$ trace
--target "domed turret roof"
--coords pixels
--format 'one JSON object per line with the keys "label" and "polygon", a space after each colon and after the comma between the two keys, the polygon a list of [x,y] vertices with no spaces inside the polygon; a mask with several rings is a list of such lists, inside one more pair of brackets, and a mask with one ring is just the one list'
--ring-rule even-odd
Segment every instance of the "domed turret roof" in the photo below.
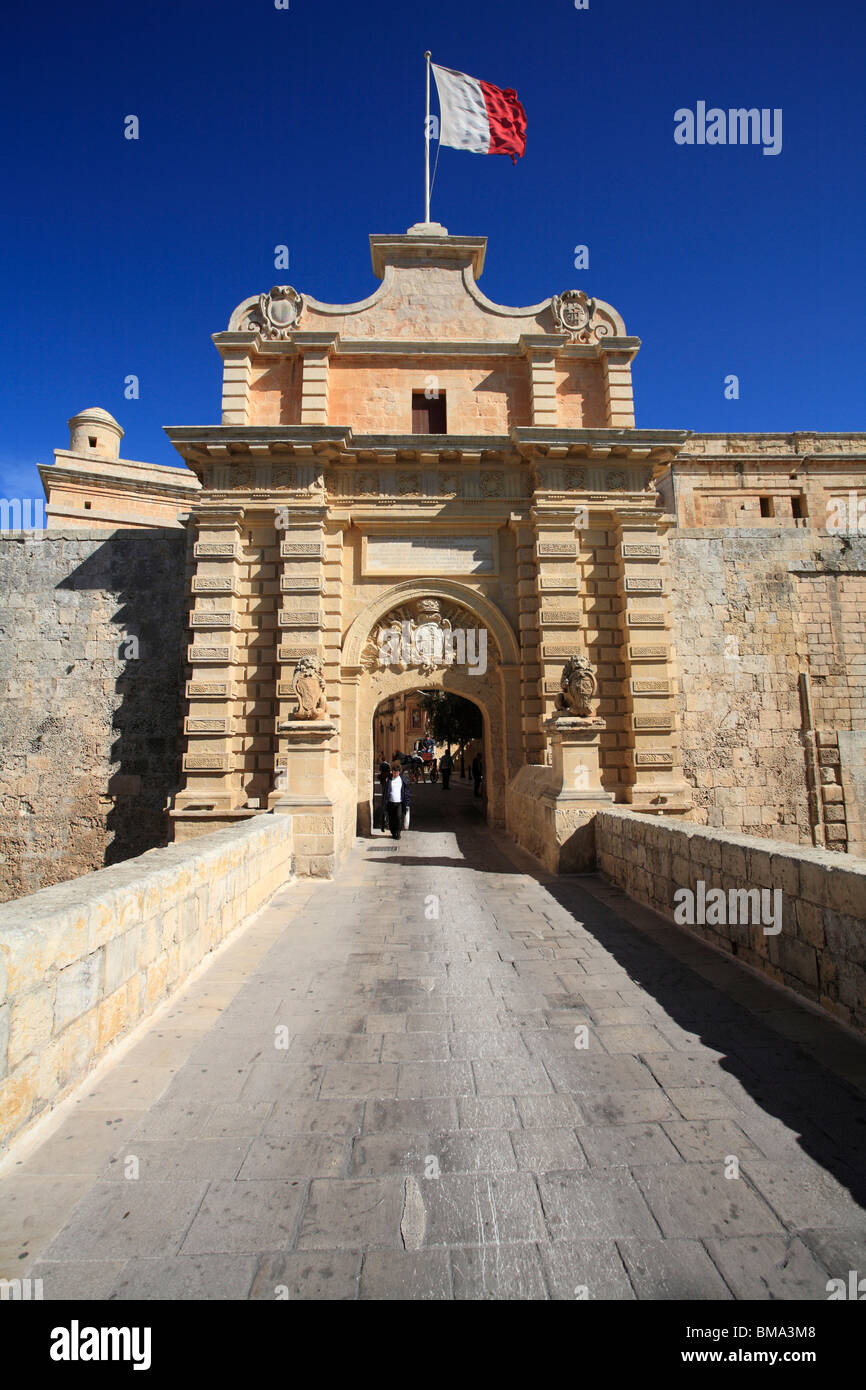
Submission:
{"label": "domed turret roof", "polygon": [[92,406],[78,413],[71,418],[76,420],[87,419],[109,424],[118,428],[120,428],[119,424],[109,412],[102,408],[97,406]]}

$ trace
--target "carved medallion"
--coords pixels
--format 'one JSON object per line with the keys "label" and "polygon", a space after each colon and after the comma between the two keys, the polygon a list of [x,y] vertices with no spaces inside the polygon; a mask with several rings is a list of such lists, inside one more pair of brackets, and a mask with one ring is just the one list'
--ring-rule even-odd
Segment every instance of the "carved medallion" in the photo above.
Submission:
{"label": "carved medallion", "polygon": [[589,299],[583,290],[571,290],[553,297],[551,304],[555,325],[559,331],[568,333],[573,341],[586,342],[597,340],[610,334],[610,326],[602,321],[595,322],[597,303],[595,299]]}
{"label": "carved medallion", "polygon": [[290,286],[273,286],[269,293],[260,295],[258,306],[250,311],[242,326],[242,331],[255,331],[268,340],[283,340],[289,337],[292,330],[296,327],[304,306],[303,296]]}
{"label": "carved medallion", "polygon": [[487,632],[473,615],[456,605],[449,604],[445,613],[439,599],[429,596],[391,610],[372,630],[361,657],[361,665],[369,671],[386,668],[402,671],[410,667],[417,668],[424,675],[466,662],[471,666],[475,666],[481,653],[480,634],[484,634],[484,659],[486,664]]}

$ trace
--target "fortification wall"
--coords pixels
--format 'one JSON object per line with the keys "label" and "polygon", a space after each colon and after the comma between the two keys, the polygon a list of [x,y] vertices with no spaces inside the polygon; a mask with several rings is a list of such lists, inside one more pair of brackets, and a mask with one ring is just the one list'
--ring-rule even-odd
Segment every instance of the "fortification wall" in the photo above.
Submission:
{"label": "fortification wall", "polygon": [[186,614],[186,532],[157,528],[148,531],[116,530],[111,534],[69,530],[0,537],[0,807],[0,900],[8,900],[125,859],[166,842],[165,803],[178,784]]}
{"label": "fortification wall", "polygon": [[813,822],[817,827],[819,845],[866,856],[863,767],[866,762],[866,539],[803,530],[719,528],[671,532],[672,619],[679,669],[679,710],[685,775],[694,788],[695,806],[690,818],[708,826],[811,846]]}

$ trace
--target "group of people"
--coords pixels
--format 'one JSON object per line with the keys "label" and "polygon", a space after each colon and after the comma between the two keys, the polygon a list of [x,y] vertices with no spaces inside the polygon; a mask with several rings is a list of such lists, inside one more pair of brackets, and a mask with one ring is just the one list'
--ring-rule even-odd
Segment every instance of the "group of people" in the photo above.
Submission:
{"label": "group of people", "polygon": [[[454,766],[453,760],[449,748],[439,761],[439,770],[442,781],[443,790],[448,790]],[[483,777],[483,764],[480,754],[476,753],[471,765],[471,774],[473,779],[475,796],[480,796]]]}
{"label": "group of people", "polygon": [[[403,830],[408,829],[410,822],[410,778],[406,769],[408,758],[397,752],[391,764],[383,756],[379,763],[378,776],[382,798],[380,827],[383,832],[388,829],[392,837],[399,840]],[[438,762],[443,790],[448,790],[454,766],[450,748]],[[483,765],[480,753],[476,754],[470,766],[475,796],[480,796],[483,777]]]}

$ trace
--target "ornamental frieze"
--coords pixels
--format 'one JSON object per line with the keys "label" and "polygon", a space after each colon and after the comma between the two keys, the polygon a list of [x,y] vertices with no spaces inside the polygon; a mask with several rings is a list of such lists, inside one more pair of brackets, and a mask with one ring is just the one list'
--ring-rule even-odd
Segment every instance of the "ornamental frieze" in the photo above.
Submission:
{"label": "ornamental frieze", "polygon": [[670,694],[670,682],[666,680],[652,680],[632,679],[630,683],[631,692],[635,695],[650,695],[654,696]]}
{"label": "ornamental frieze", "polygon": [[187,659],[190,665],[213,664],[225,665],[234,663],[234,648],[230,646],[222,646],[214,647],[194,644],[187,647]]}
{"label": "ornamental frieze", "polygon": [[629,655],[631,660],[643,660],[648,661],[667,660],[669,653],[669,648],[665,645],[629,645]]}
{"label": "ornamental frieze", "polygon": [[538,542],[537,553],[539,557],[576,558],[577,554],[577,547],[575,542]]}
{"label": "ornamental frieze", "polygon": [[284,540],[280,546],[280,554],[283,559],[309,559],[324,560],[324,545],[322,541],[308,542],[303,542]]}
{"label": "ornamental frieze", "polygon": [[482,471],[480,477],[480,486],[482,496],[491,498],[502,497],[505,491],[505,474],[500,471]]}
{"label": "ornamental frieze", "polygon": [[207,542],[197,541],[194,546],[194,558],[223,559],[236,560],[240,558],[238,548],[234,542]]}
{"label": "ornamental frieze", "polygon": [[233,691],[231,685],[227,682],[204,682],[191,680],[186,683],[186,698],[191,699],[232,699]]}
{"label": "ornamental frieze", "polygon": [[289,664],[307,657],[320,656],[321,652],[318,644],[313,645],[295,642],[277,646],[277,661],[281,664]]}
{"label": "ornamental frieze", "polygon": [[184,721],[184,732],[189,735],[227,735],[231,732],[228,718],[187,717]]}
{"label": "ornamental frieze", "polygon": [[626,543],[621,547],[623,559],[642,559],[657,560],[661,558],[661,549],[660,545],[648,544]]}
{"label": "ornamental frieze", "polygon": [[666,613],[661,610],[641,610],[636,611],[630,611],[627,617],[629,627],[666,627]]}
{"label": "ornamental frieze", "polygon": [[627,592],[639,592],[659,594],[664,592],[662,579],[636,576],[637,577],[627,577],[624,582],[625,588]]}
{"label": "ornamental frieze", "polygon": [[635,714],[633,720],[635,730],[669,731],[672,729],[672,716],[668,714],[653,715]]}

